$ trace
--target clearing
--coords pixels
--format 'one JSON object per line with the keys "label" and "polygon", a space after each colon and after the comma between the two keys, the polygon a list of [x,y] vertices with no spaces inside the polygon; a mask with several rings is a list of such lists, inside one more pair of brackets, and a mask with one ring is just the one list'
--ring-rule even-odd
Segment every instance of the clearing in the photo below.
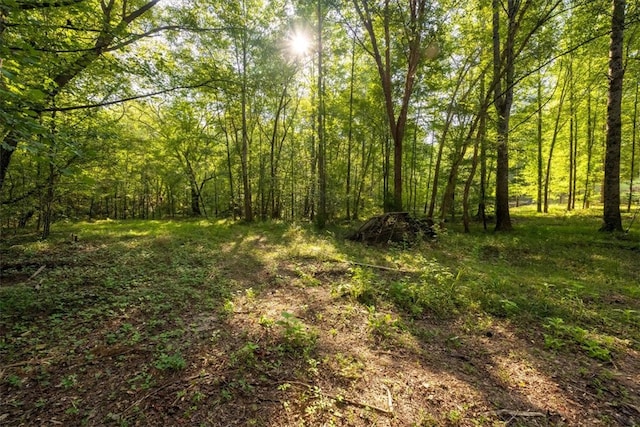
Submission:
{"label": "clearing", "polygon": [[0,244],[0,425],[233,426],[457,426],[640,425],[640,236],[636,233],[616,236],[598,233],[599,212],[542,216],[517,208],[513,214],[516,231],[504,234],[477,232],[467,235],[451,230],[440,233],[437,240],[407,247],[366,246],[340,238],[347,230],[316,232],[310,226],[272,223],[250,225],[204,221],[107,221],[56,225],[54,235],[43,243],[30,234],[4,235]]}

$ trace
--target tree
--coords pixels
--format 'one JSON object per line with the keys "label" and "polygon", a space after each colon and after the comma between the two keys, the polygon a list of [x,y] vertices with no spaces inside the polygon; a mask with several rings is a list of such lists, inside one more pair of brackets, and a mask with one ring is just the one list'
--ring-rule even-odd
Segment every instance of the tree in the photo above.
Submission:
{"label": "tree", "polygon": [[507,231],[512,229],[509,208],[509,161],[508,150],[509,122],[513,100],[514,73],[515,69],[515,38],[517,26],[516,20],[518,15],[520,3],[515,0],[507,0],[507,14],[508,20],[507,37],[504,48],[501,47],[500,34],[500,0],[493,0],[492,6],[493,14],[493,42],[494,76],[493,87],[495,92],[494,103],[497,115],[497,145],[496,194],[496,231]]}
{"label": "tree", "polygon": [[[386,114],[394,149],[394,210],[401,211],[403,207],[403,188],[402,173],[403,145],[409,105],[416,81],[416,74],[424,55],[426,37],[430,31],[428,2],[424,0],[410,0],[405,9],[399,3],[394,5],[388,0],[384,0],[381,5],[372,5],[369,0],[353,0],[357,14],[368,35],[370,46],[362,45],[375,61],[383,93]],[[399,66],[392,61],[398,57],[406,58],[402,77],[398,78]],[[402,35],[392,37],[393,30],[400,31]],[[400,28],[393,27],[394,23],[399,24]],[[404,42],[395,42],[400,39]]]}
{"label": "tree", "polygon": [[603,223],[599,231],[609,232],[622,231],[622,226],[620,208],[620,159],[622,132],[621,107],[622,102],[624,69],[623,62],[623,45],[625,18],[625,10],[626,4],[625,0],[612,0],[612,11],[610,45],[609,66],[609,88],[607,106],[607,120],[606,149],[604,169],[604,192]]}
{"label": "tree", "polygon": [[[30,53],[21,57],[25,63],[16,63],[10,68],[4,69],[3,77],[8,76],[9,84],[15,87],[27,86],[22,96],[15,100],[16,104],[7,107],[16,114],[25,114],[36,117],[78,76],[105,53],[123,48],[146,36],[166,28],[155,28],[142,34],[138,34],[127,31],[128,27],[155,6],[161,0],[155,0],[117,4],[117,0],[101,1],[99,10],[86,2],[70,0],[50,3],[41,3],[20,1],[0,12],[2,24],[0,36],[17,44],[7,48]],[[10,123],[2,123],[3,138],[0,142],[0,192],[2,189],[12,156],[20,142],[30,137],[30,129],[21,127],[12,127]],[[45,9],[51,11],[46,17],[53,24],[53,30],[44,36],[28,24],[30,19],[37,21]],[[76,13],[80,13],[80,19],[87,21],[87,28],[74,25],[69,14],[72,10]],[[18,31],[24,30],[15,34],[8,35],[9,24]],[[33,69],[38,79],[25,74]],[[9,22],[12,18],[21,23]],[[28,65],[36,62],[36,68]]]}

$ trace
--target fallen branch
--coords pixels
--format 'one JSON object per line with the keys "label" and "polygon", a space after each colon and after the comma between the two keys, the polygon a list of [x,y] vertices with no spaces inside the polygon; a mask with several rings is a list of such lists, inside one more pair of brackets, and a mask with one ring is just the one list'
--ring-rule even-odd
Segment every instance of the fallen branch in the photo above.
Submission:
{"label": "fallen branch", "polygon": [[27,281],[29,281],[33,279],[39,274],[46,268],[46,265],[42,265],[36,272],[31,275]]}
{"label": "fallen branch", "polygon": [[190,381],[200,378],[205,378],[210,376],[210,374],[201,375],[201,373],[187,378],[180,378],[174,381],[171,381],[153,390],[145,395],[141,398],[137,400],[124,410],[119,416],[122,417],[133,408],[141,404],[145,400],[163,390],[171,386],[181,382]]}
{"label": "fallen branch", "polygon": [[347,264],[361,266],[365,267],[378,269],[383,270],[396,272],[405,273],[416,274],[421,272],[417,270],[411,270],[394,268],[390,267],[369,264],[356,262],[352,261],[346,261]]}
{"label": "fallen branch", "polygon": [[0,370],[3,370],[7,368],[12,368],[16,367],[34,365],[38,365],[46,363],[48,363],[54,359],[53,355],[52,357],[48,357],[40,359],[33,359],[25,361],[18,362],[6,365],[0,366]]}
{"label": "fallen branch", "polygon": [[521,411],[502,409],[504,410],[498,410],[493,413],[499,416],[507,415],[513,417],[513,418],[518,417],[546,417],[547,415],[543,413],[539,412],[531,411]]}
{"label": "fallen branch", "polygon": [[386,415],[393,415],[393,409],[392,402],[390,399],[390,393],[387,388],[390,406],[390,410],[385,409],[377,406],[365,403],[344,397],[320,391],[320,388],[306,383],[294,381],[282,381],[281,384],[288,384],[302,386],[319,394],[325,397],[333,400],[339,403],[347,404],[365,409],[371,409]]}
{"label": "fallen branch", "polygon": [[394,409],[392,397],[390,389],[385,385],[383,385],[383,386],[387,393],[388,403],[389,409],[392,413]]}

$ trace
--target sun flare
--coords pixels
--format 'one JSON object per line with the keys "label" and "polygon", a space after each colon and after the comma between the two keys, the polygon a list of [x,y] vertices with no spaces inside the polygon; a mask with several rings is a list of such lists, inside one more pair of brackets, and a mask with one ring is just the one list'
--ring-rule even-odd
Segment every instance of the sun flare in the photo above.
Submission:
{"label": "sun flare", "polygon": [[290,48],[293,53],[298,56],[302,56],[306,54],[309,50],[311,46],[311,42],[306,34],[300,32],[296,32],[291,35],[289,40]]}

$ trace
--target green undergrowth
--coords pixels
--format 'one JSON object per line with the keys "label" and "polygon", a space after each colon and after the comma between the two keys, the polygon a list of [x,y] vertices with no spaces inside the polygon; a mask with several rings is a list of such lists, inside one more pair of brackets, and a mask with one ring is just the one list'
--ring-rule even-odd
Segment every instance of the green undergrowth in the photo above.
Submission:
{"label": "green undergrowth", "polygon": [[[410,247],[370,247],[342,240],[343,229],[319,232],[307,225],[276,223],[238,224],[225,221],[103,221],[57,225],[57,230],[48,241],[36,241],[29,235],[8,236],[3,246],[4,280],[15,281],[0,287],[0,318],[5,329],[22,331],[30,320],[48,320],[54,325],[67,319],[77,322],[114,316],[134,310],[165,321],[178,318],[184,310],[221,310],[240,281],[233,269],[278,269],[278,264],[294,260],[301,266],[297,274],[311,284],[320,285],[304,268],[305,262],[356,262],[348,268],[348,280],[342,280],[334,291],[351,297],[368,307],[388,302],[407,318],[429,317],[448,318],[472,312],[480,312],[528,325],[534,321],[546,335],[549,348],[560,350],[576,346],[607,360],[624,342],[639,348],[640,242],[637,231],[622,235],[598,233],[598,212],[590,211],[569,215],[560,211],[546,216],[523,210],[514,212],[514,232],[501,234],[481,231],[478,224],[470,235],[452,229],[441,233],[437,241]],[[380,270],[366,265],[384,266],[401,271]],[[44,265],[44,269],[32,279],[28,278]],[[68,236],[78,235],[78,243]]]}
{"label": "green undergrowth", "polygon": [[[88,362],[106,354],[120,356],[132,347],[149,358],[127,381],[134,390],[146,390],[161,382],[159,377],[190,369],[194,347],[204,342],[223,342],[230,332],[207,326],[226,321],[278,287],[291,284],[308,288],[327,287],[336,302],[348,302],[365,310],[368,329],[376,340],[386,340],[402,331],[420,338],[438,333],[424,328],[424,321],[445,322],[452,320],[506,319],[526,337],[535,338],[547,352],[562,354],[580,353],[598,362],[613,362],[631,348],[640,350],[640,234],[637,226],[626,234],[599,234],[599,212],[581,211],[570,215],[558,210],[543,216],[527,208],[513,210],[514,232],[506,233],[485,232],[478,223],[466,235],[454,226],[440,233],[437,240],[409,246],[368,246],[342,239],[347,228],[318,231],[308,224],[264,223],[246,224],[223,221],[104,221],[57,224],[49,240],[39,241],[36,234],[4,234],[0,249],[2,260],[2,282],[0,286],[0,357],[5,365],[33,359],[76,357]],[[300,358],[305,373],[314,371],[319,329],[288,311],[280,311],[276,315],[255,317],[263,335],[249,335],[226,355],[229,365],[238,369],[278,372],[281,359]],[[240,373],[225,386],[222,402],[248,387]],[[77,372],[69,372],[55,382],[69,389],[82,386]],[[11,371],[2,380],[9,388],[19,389],[27,379]]]}

